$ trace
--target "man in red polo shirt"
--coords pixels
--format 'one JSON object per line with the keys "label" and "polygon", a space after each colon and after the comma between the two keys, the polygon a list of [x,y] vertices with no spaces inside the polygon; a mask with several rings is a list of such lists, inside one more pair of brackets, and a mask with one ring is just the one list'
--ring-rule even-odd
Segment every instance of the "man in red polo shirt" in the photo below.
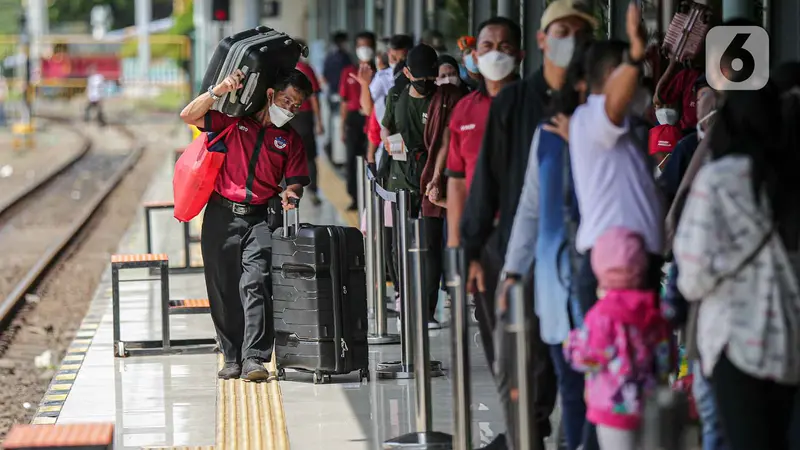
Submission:
{"label": "man in red polo shirt", "polygon": [[[291,126],[300,136],[303,142],[307,157],[310,177],[310,184],[308,185],[309,197],[313,204],[318,205],[320,201],[317,195],[317,178],[318,174],[316,161],[317,155],[317,150],[316,135],[322,135],[324,132],[320,106],[317,94],[319,93],[320,87],[313,69],[308,63],[304,57],[297,63],[296,68],[305,74],[311,83],[313,90],[313,94],[303,102],[291,122]],[[296,39],[296,41],[305,46],[305,43]]]}
{"label": "man in red polo shirt", "polygon": [[449,146],[445,173],[448,177],[446,194],[447,202],[447,238],[449,247],[456,247],[460,245],[460,221],[480,151],[487,119],[492,99],[505,86],[518,78],[517,69],[523,55],[520,49],[519,34],[519,26],[512,21],[502,18],[493,18],[483,24],[479,32],[476,46],[471,56],[474,60],[482,77],[482,83],[478,89],[460,100],[453,111],[449,125]]}
{"label": "man in red polo shirt", "polygon": [[[351,197],[350,211],[357,209],[357,156],[366,156],[367,140],[365,129],[366,118],[361,111],[361,86],[354,75],[359,71],[355,66],[349,65],[343,69],[340,79],[339,94],[342,100],[340,107],[340,119],[341,135],[347,150],[346,180],[348,193]],[[375,37],[373,33],[365,31],[356,35],[356,53],[360,65],[368,65],[374,73]]]}
{"label": "man in red polo shirt", "polygon": [[[243,74],[239,70],[191,102],[180,114],[184,122],[209,132],[221,132],[231,125],[236,127],[223,138],[226,155],[210,201],[205,210],[201,234],[201,246],[211,314],[220,341],[225,364],[218,376],[224,379],[241,377],[251,381],[264,380],[268,375],[262,363],[271,357],[273,337],[271,287],[269,268],[272,231],[282,224],[281,208],[290,209],[288,198],[299,199],[309,181],[306,155],[301,138],[287,123],[312,92],[311,83],[302,72],[295,69],[280,77],[274,87],[267,90],[268,104],[263,110],[250,117],[234,118],[210,109],[217,98],[242,86]],[[284,179],[286,189],[279,187]]]}

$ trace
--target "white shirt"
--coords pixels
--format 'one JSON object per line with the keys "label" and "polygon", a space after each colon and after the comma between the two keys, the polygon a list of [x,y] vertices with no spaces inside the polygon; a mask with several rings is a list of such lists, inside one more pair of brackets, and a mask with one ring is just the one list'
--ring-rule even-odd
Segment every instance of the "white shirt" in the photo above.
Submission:
{"label": "white shirt", "polygon": [[605,113],[605,95],[590,95],[585,103],[576,109],[570,120],[569,136],[571,165],[581,218],[576,239],[576,248],[581,254],[592,248],[598,237],[611,227],[620,226],[638,233],[643,237],[647,251],[653,254],[661,254],[663,250],[663,207],[662,200],[649,167],[645,150],[637,145],[630,133],[628,120],[621,126],[614,125]]}
{"label": "white shirt", "polygon": [[102,89],[105,79],[101,74],[93,74],[88,77],[87,82],[87,96],[90,102],[96,102],[102,99]]}
{"label": "white shirt", "polygon": [[373,101],[375,114],[379,124],[382,123],[385,112],[385,108],[386,98],[390,89],[394,86],[394,81],[393,70],[391,67],[377,71],[369,87]]}
{"label": "white shirt", "polygon": [[798,260],[787,252],[778,233],[774,232],[767,196],[762,194],[761,202],[756,203],[752,186],[750,158],[742,156],[727,156],[701,167],[692,185],[674,240],[675,258],[680,269],[677,282],[680,292],[690,301],[700,301],[697,342],[704,373],[710,375],[723,352],[738,369],[753,377],[791,384],[800,383],[800,288],[798,284]]}

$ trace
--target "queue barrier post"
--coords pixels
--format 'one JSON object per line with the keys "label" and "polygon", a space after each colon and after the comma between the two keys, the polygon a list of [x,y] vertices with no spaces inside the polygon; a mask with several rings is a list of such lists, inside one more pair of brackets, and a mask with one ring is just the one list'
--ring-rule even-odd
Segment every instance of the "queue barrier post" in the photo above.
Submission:
{"label": "queue barrier post", "polygon": [[374,322],[374,331],[368,337],[368,343],[372,345],[395,344],[400,343],[400,335],[388,333],[386,298],[386,280],[384,258],[384,200],[376,193],[377,181],[373,179],[368,181],[365,199],[366,219],[366,234],[368,298],[368,304],[372,307]]}
{"label": "queue barrier post", "polygon": [[452,366],[450,370],[452,382],[453,410],[453,450],[471,450],[471,418],[470,407],[471,403],[469,357],[468,315],[469,311],[465,280],[466,268],[463,248],[457,247],[448,247],[445,254],[446,268],[446,285],[452,298],[451,311],[452,315],[451,332]]}

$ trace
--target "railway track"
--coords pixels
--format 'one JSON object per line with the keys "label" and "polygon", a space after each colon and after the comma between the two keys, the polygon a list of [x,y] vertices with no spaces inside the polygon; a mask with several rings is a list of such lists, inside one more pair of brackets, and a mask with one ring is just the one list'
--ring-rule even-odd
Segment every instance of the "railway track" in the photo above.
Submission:
{"label": "railway track", "polygon": [[[140,158],[142,151],[132,132],[123,126],[108,126],[102,139],[93,139],[85,131],[73,126],[73,131],[82,135],[85,143],[85,150],[53,172],[50,176],[31,186],[0,207],[0,305],[0,333],[6,330],[18,309],[25,303],[25,297],[35,286],[58,259],[64,249],[78,236],[85,225],[124,176]],[[112,150],[108,143],[112,134],[129,142]],[[11,337],[6,335],[0,341],[0,354],[2,354]],[[42,117],[55,123],[68,123],[67,119],[56,117]]]}

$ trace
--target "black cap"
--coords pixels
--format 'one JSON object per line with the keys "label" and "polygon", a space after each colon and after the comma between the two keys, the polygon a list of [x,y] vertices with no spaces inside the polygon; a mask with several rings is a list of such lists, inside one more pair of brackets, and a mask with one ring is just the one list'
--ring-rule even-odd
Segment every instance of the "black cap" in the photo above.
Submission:
{"label": "black cap", "polygon": [[406,64],[413,78],[419,78],[436,77],[438,74],[438,56],[435,50],[431,47],[425,44],[419,44],[410,51],[406,59]]}
{"label": "black cap", "polygon": [[389,48],[395,50],[410,50],[414,45],[414,41],[412,37],[408,35],[402,34],[398,34],[393,36],[389,39]]}

